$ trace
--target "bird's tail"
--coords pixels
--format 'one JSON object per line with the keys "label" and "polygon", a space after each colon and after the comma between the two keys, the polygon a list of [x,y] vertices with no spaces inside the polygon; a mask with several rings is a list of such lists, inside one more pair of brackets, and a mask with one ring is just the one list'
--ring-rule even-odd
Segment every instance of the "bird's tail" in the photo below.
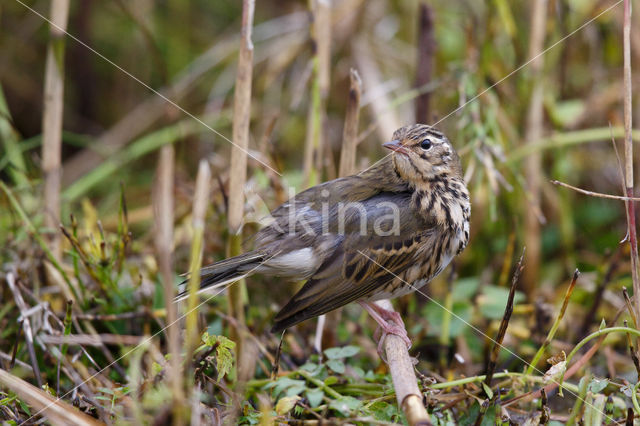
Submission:
{"label": "bird's tail", "polygon": [[[220,261],[205,267],[200,270],[200,275],[201,281],[199,293],[220,288],[228,284],[244,278],[252,274],[267,257],[264,253],[254,251]],[[187,284],[189,280],[185,280],[180,286],[179,292],[174,301],[179,301],[187,298],[188,294]]]}

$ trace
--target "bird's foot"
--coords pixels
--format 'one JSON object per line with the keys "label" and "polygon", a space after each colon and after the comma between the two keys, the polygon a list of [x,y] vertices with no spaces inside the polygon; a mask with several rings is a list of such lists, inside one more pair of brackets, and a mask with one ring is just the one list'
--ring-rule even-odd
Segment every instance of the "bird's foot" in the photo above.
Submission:
{"label": "bird's foot", "polygon": [[358,302],[373,318],[380,325],[374,334],[374,338],[378,339],[378,344],[377,351],[381,358],[386,361],[384,356],[383,345],[385,339],[388,334],[393,334],[399,336],[407,345],[408,350],[411,347],[412,343],[408,336],[404,323],[399,313],[385,309],[374,303],[362,302]]}

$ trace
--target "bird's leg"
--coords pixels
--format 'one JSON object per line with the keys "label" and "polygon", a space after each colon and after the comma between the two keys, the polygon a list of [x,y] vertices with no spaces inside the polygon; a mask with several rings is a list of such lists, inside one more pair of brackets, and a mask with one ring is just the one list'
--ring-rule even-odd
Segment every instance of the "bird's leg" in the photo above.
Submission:
{"label": "bird's leg", "polygon": [[384,359],[382,350],[384,339],[387,334],[393,334],[401,337],[410,349],[411,345],[411,341],[408,336],[404,323],[399,313],[387,310],[374,303],[359,301],[358,303],[364,308],[379,325],[379,327],[375,334],[376,336],[381,331],[378,341],[378,354]]}

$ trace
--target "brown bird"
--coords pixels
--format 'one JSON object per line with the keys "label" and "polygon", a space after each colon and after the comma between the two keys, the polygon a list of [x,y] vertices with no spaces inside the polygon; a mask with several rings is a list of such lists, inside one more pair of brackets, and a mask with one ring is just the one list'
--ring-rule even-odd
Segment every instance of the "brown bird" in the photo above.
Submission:
{"label": "brown bird", "polygon": [[462,251],[468,243],[470,207],[469,194],[463,180],[459,157],[448,139],[440,132],[428,125],[416,124],[398,129],[393,135],[393,141],[383,144],[393,152],[378,164],[358,174],[333,180],[305,190],[271,212],[272,222],[256,234],[254,251],[215,263],[201,269],[201,290],[218,288],[251,274],[258,273],[307,281],[276,316],[272,332],[277,332],[350,303],[359,302],[381,326],[383,333],[398,334],[410,345],[404,324],[396,312],[384,310],[372,301],[404,295],[424,286],[444,269],[454,256]]}

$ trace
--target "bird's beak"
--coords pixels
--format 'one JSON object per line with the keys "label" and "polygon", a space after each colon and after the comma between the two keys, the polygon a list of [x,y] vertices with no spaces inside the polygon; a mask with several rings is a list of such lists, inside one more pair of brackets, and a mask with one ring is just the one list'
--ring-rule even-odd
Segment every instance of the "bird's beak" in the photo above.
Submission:
{"label": "bird's beak", "polygon": [[383,144],[384,147],[393,151],[397,153],[408,155],[408,151],[406,149],[401,143],[399,140],[392,140],[394,141],[387,142]]}

